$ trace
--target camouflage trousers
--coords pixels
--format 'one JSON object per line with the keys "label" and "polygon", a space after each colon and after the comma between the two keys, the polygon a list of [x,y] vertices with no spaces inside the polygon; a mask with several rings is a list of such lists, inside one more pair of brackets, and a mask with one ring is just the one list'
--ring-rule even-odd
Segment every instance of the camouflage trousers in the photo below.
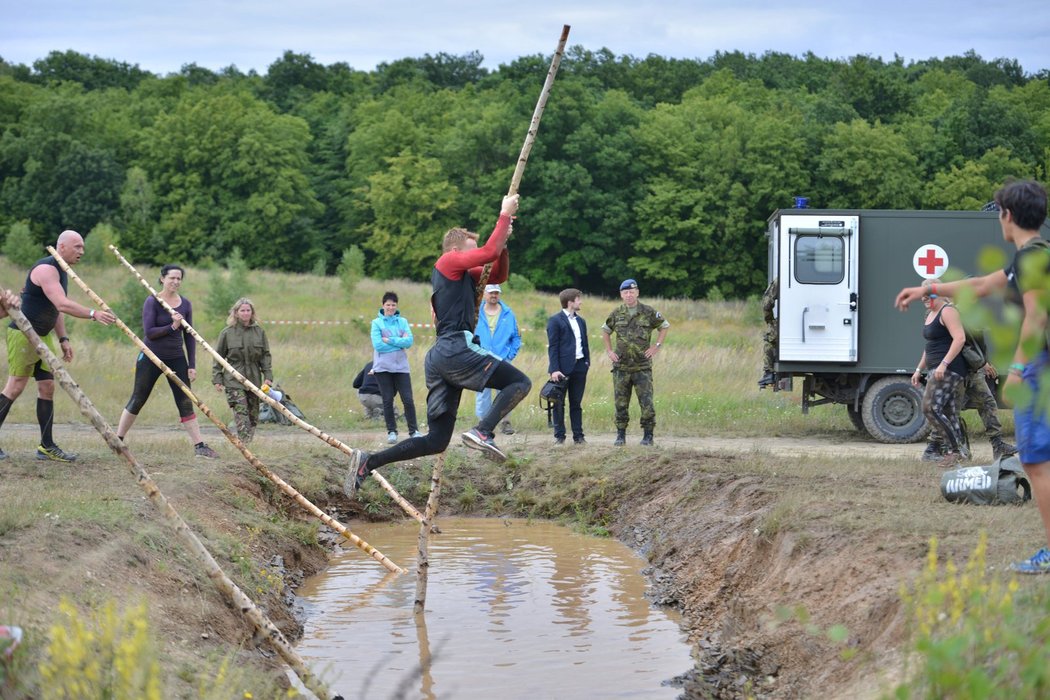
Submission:
{"label": "camouflage trousers", "polygon": [[934,377],[932,372],[928,375],[922,403],[923,412],[941,442],[954,452],[959,453],[963,442],[958,400],[958,391],[964,382],[964,377],[947,370],[943,379],[938,381]]}
{"label": "camouflage trousers", "polygon": [[233,411],[236,433],[241,441],[247,443],[251,441],[259,421],[260,398],[244,389],[237,389],[226,387],[225,390],[227,403]]}
{"label": "camouflage trousers", "polygon": [[651,432],[655,427],[655,410],[653,400],[654,393],[652,372],[651,368],[642,370],[632,371],[613,369],[614,404],[615,408],[615,425],[617,430],[625,430],[629,422],[629,408],[632,388],[637,395],[641,411],[640,425],[643,430]]}
{"label": "camouflage trousers", "polygon": [[[977,410],[985,429],[985,434],[989,441],[994,441],[1001,438],[1002,432],[1002,426],[998,416],[998,404],[987,382],[983,371],[970,372],[962,383],[961,382],[957,391],[957,402],[961,413],[962,408],[969,406]],[[945,443],[944,438],[935,423],[930,438],[931,442]]]}
{"label": "camouflage trousers", "polygon": [[768,326],[763,336],[763,372],[772,372],[776,361],[777,345],[777,335],[778,333],[777,326],[775,324]]}
{"label": "camouflage trousers", "polygon": [[[383,406],[382,397],[377,394],[370,394],[359,392],[358,397],[364,409],[366,417],[373,420],[378,420],[383,418]],[[395,414],[397,413],[395,408]]]}

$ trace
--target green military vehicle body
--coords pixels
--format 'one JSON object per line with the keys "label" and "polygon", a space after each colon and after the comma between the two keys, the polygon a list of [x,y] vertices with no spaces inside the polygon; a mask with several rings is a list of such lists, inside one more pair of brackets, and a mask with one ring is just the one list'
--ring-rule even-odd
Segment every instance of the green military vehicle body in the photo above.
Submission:
{"label": "green military vehicle body", "polygon": [[803,413],[813,406],[831,403],[844,404],[855,427],[886,443],[916,442],[928,435],[929,427],[921,409],[922,391],[910,385],[910,378],[923,351],[922,332],[924,309],[917,303],[903,313],[893,308],[894,297],[903,287],[918,285],[924,277],[937,278],[950,268],[953,275],[977,275],[979,253],[990,245],[1002,249],[1009,260],[1014,250],[1003,241],[997,212],[949,211],[828,210],[804,209],[778,209],[768,221],[770,279],[777,279],[777,340],[774,390],[792,390],[794,378],[803,378]]}

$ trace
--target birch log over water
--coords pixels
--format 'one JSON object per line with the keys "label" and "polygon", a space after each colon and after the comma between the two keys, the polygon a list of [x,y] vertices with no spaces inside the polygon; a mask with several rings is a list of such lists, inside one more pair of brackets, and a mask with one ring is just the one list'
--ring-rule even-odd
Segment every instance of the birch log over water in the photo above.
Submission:
{"label": "birch log over water", "polygon": [[[333,519],[262,463],[235,434],[230,431],[225,425],[160,358],[117,317],[115,323],[146,357],[150,359],[167,378],[175,383],[198,408],[212,421],[253,467],[305,510],[384,566],[388,571],[400,574],[404,570],[394,563],[378,550],[353,533],[338,521]],[[59,257],[53,248],[47,247],[48,251],[52,254],[69,277],[102,309],[112,312],[111,308]]]}
{"label": "birch log over water", "polygon": [[[526,164],[537,135],[540,122],[545,107],[563,55],[570,29],[570,25],[564,25],[563,29],[544,84],[534,111],[528,132],[522,148],[520,152],[507,194],[512,195],[517,193]],[[480,309],[484,290],[491,271],[492,263],[484,266],[477,288],[476,308]]]}
{"label": "birch log over water", "polygon": [[445,453],[441,453],[435,461],[431,478],[431,490],[425,508],[424,520],[421,524],[418,539],[417,577],[414,605],[414,612],[419,613],[424,612],[428,579],[429,561],[429,533],[438,530],[432,526],[437,513],[443,467],[445,459]]}
{"label": "birch log over water", "polygon": [[264,637],[299,678],[315,695],[326,700],[339,699],[309,669],[277,628],[226,574],[159,489],[150,476],[137,461],[83,392],[60,360],[41,339],[20,309],[8,305],[0,294],[0,302],[17,326],[26,336],[42,359],[51,367],[55,380],[70,396],[84,415],[102,436],[107,445],[127,462],[130,471],[145,494],[185,546],[203,567],[208,576],[231,605],[242,613],[256,629],[259,636]]}
{"label": "birch log over water", "polygon": [[[348,456],[352,456],[352,448],[294,415],[279,402],[274,400],[235,369],[194,329],[183,320],[184,327],[212,356],[221,366],[250,391],[274,410],[279,412],[295,425],[307,431]],[[410,502],[398,493],[388,481],[377,472],[372,472],[371,476],[403,510],[408,515],[419,522],[423,522],[423,516]],[[161,304],[168,312],[173,312],[170,306],[160,298],[150,284],[138,272],[131,263],[124,258],[114,245],[108,247],[120,261]]]}

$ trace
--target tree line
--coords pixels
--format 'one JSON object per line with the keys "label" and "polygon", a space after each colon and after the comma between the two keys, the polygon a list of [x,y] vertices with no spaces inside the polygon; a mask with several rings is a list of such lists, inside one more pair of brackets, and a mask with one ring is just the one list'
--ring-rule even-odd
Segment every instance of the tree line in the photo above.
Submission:
{"label": "tree line", "polygon": [[[56,51],[28,66],[0,61],[0,238],[27,238],[37,250],[66,228],[114,239],[136,263],[222,263],[237,249],[248,267],[334,273],[344,259],[362,259],[369,275],[426,280],[446,228],[464,225],[486,235],[497,218],[550,58],[532,54],[487,71],[477,53],[406,58],[360,72],[343,63],[320,65],[309,55],[286,52],[262,73],[188,66],[162,77],[117,60]],[[838,61],[809,55],[718,53],[705,60],[621,56],[576,46],[565,53],[520,190],[524,200],[510,245],[514,272],[541,289],[575,288],[609,295],[623,277],[639,278],[647,294],[695,298],[742,298],[762,291],[766,272],[765,223],[771,213],[805,195],[815,208],[978,209],[1007,176],[1046,179],[1050,166],[1050,69],[1027,75],[1013,59],[984,60],[974,53],[908,63],[860,55]]]}

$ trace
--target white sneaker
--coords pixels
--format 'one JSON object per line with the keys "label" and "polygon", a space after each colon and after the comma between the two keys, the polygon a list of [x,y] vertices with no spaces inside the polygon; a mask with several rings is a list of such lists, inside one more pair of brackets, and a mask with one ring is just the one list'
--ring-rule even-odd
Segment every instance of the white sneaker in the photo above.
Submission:
{"label": "white sneaker", "polygon": [[388,433],[387,440],[388,444],[395,444],[397,441],[397,433],[393,431]]}

